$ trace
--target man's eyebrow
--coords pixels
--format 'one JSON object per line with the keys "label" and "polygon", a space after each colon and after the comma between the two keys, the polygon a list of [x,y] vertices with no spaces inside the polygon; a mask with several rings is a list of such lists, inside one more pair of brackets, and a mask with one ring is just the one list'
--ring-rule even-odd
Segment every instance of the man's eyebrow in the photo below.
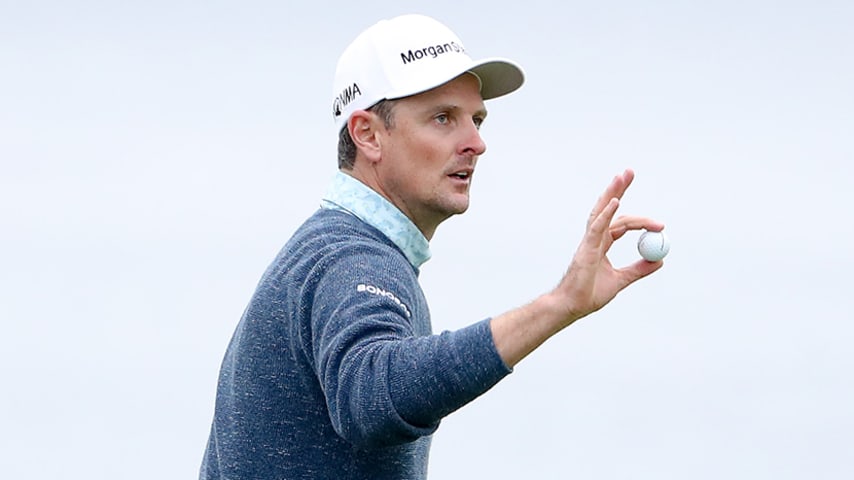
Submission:
{"label": "man's eyebrow", "polygon": [[[462,110],[462,107],[456,104],[449,104],[442,104],[436,105],[430,108],[430,111],[434,112],[449,111],[454,111],[454,112]],[[474,116],[478,116],[484,118],[489,114],[485,106],[481,108],[474,112]]]}

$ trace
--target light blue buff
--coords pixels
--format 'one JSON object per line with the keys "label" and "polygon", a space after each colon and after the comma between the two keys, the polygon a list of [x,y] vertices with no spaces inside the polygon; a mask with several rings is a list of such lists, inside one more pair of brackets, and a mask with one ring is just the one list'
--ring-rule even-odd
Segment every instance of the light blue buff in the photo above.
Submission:
{"label": "light blue buff", "polygon": [[410,219],[391,203],[383,197],[356,179],[339,170],[332,180],[321,203],[322,208],[338,210],[347,212],[376,228],[398,246],[415,268],[420,268],[431,256],[428,240]]}

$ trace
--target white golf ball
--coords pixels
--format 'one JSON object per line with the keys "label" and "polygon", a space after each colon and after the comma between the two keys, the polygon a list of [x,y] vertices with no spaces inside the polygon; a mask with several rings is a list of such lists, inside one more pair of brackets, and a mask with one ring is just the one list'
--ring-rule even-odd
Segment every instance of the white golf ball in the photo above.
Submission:
{"label": "white golf ball", "polygon": [[656,262],[661,260],[668,254],[670,247],[670,242],[667,236],[662,232],[655,232],[645,231],[640,237],[638,241],[638,250],[641,256],[646,260],[652,262]]}

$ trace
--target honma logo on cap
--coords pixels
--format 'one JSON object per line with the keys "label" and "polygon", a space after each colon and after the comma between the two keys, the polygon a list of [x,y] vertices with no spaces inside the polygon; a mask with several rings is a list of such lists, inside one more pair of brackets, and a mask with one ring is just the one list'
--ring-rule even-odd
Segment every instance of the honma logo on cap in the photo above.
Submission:
{"label": "honma logo on cap", "polygon": [[333,101],[333,117],[336,118],[340,116],[343,110],[349,104],[356,99],[357,95],[361,97],[362,93],[357,83],[353,83],[351,86],[347,86]]}

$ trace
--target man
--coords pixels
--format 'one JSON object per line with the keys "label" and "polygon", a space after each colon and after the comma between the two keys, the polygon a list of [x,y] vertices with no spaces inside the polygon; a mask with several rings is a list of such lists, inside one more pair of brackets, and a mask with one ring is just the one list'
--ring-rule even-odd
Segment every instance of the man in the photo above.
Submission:
{"label": "man", "polygon": [[339,132],[339,171],[322,203],[322,208],[302,225],[265,272],[227,350],[220,374],[214,422],[200,475],[202,479],[425,479],[430,439],[441,419],[490,389],[541,343],[578,319],[606,305],[622,288],[660,268],[663,264],[640,261],[623,269],[614,269],[605,256],[611,244],[630,229],[662,230],[663,224],[641,217],[614,217],[621,197],[633,179],[631,170],[615,177],[593,209],[585,236],[559,286],[525,306],[452,332],[433,335],[426,301],[418,283],[419,268],[430,256],[428,244],[440,222],[469,208],[469,190],[478,158],[487,149],[478,131],[487,114],[482,101],[509,93],[521,86],[524,74],[516,64],[499,58],[473,62],[454,33],[429,17],[409,15],[378,23],[361,34],[341,55],[336,73],[332,114]]}

